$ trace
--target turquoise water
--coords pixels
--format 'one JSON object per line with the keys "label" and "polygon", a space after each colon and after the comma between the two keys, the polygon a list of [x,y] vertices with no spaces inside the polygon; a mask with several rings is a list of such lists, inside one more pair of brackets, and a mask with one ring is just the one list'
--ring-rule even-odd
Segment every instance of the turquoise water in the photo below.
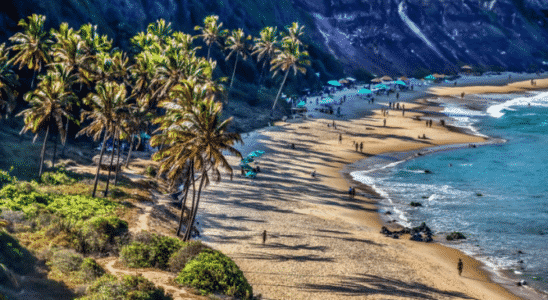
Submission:
{"label": "turquoise water", "polygon": [[[501,103],[494,100],[483,112],[450,105],[444,111],[453,116],[457,125],[472,128],[481,134],[504,139],[505,143],[440,152],[406,161],[396,162],[387,167],[352,173],[354,178],[374,187],[384,198],[384,209],[392,211],[394,219],[406,226],[416,226],[424,221],[440,236],[453,231],[463,232],[468,238],[464,241],[452,245],[478,258],[495,270],[510,270],[540,290],[548,291],[548,92],[525,97],[520,97]],[[408,205],[412,201],[422,203],[422,207],[414,208]],[[430,170],[430,174],[423,171]]]}

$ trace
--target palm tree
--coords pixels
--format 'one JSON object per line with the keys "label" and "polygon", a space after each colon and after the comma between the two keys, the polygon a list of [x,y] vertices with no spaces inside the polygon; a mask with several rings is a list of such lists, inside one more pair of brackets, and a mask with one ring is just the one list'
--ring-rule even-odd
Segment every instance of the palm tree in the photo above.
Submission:
{"label": "palm tree", "polygon": [[246,60],[249,47],[246,40],[251,40],[251,35],[246,38],[242,29],[236,29],[238,30],[233,30],[226,40],[226,49],[230,50],[226,58],[227,62],[234,53],[236,57],[234,68],[229,88],[229,93],[231,89],[234,81],[234,79],[236,70],[239,56]]}
{"label": "palm tree", "polygon": [[295,41],[297,45],[303,45],[300,39],[304,34],[304,26],[300,26],[298,22],[293,22],[292,25],[287,28],[288,32],[288,35],[283,37],[284,40],[288,40],[287,39]]}
{"label": "palm tree", "polygon": [[263,72],[265,68],[267,62],[269,62],[274,55],[278,42],[277,31],[277,27],[266,27],[260,31],[260,38],[255,38],[255,45],[253,46],[253,50],[252,55],[257,55],[257,62],[263,61],[261,72],[261,76],[259,80],[259,84],[261,83],[262,77]]}
{"label": "palm tree", "polygon": [[39,178],[42,174],[46,144],[50,128],[52,124],[56,125],[64,140],[66,134],[61,117],[69,118],[73,118],[67,111],[67,104],[72,102],[76,97],[72,91],[68,87],[70,84],[66,78],[55,72],[49,72],[43,76],[36,90],[26,93],[24,99],[32,105],[31,107],[22,111],[17,115],[24,117],[25,124],[20,133],[24,133],[30,130],[35,134],[35,141],[41,129],[46,129],[45,137],[42,147],[40,161]]}
{"label": "palm tree", "polygon": [[200,30],[201,34],[197,37],[201,37],[204,41],[208,48],[207,59],[208,61],[210,58],[210,51],[213,44],[218,44],[216,45],[221,46],[221,42],[222,38],[228,34],[228,30],[222,30],[223,23],[218,23],[218,16],[214,15],[209,15],[204,20],[204,26],[203,28],[199,26],[195,26],[195,30]]}
{"label": "palm tree", "polygon": [[[211,172],[216,180],[221,180],[219,166],[232,173],[232,169],[221,152],[228,151],[241,158],[241,154],[231,146],[238,142],[242,142],[240,135],[236,133],[230,133],[225,131],[233,118],[220,122],[220,114],[223,106],[214,100],[213,94],[206,97],[207,93],[203,93],[204,98],[196,102],[193,98],[186,101],[195,103],[191,109],[182,113],[182,118],[164,130],[161,134],[153,136],[150,145],[155,146],[162,142],[166,141],[168,146],[156,153],[152,158],[161,161],[159,173],[167,175],[168,180],[176,180],[182,172],[189,174],[194,185],[194,170],[200,171],[200,182],[196,199],[193,195],[193,204],[191,208],[186,232],[183,241],[189,239],[198,208],[202,188],[209,183],[208,172]],[[180,225],[182,225],[182,218],[185,205],[182,206]],[[190,172],[186,171],[190,166]]]}
{"label": "palm tree", "polygon": [[[15,107],[18,94],[18,92],[14,89],[19,86],[18,77],[13,71],[9,62],[9,58],[8,51],[5,47],[5,43],[0,45],[0,108],[5,108],[6,118],[9,116]],[[0,119],[3,117],[0,113]]]}
{"label": "palm tree", "polygon": [[126,89],[124,84],[119,84],[112,82],[101,82],[96,85],[96,92],[88,94],[84,102],[92,107],[92,111],[84,111],[81,116],[82,122],[86,119],[93,120],[90,124],[78,132],[77,136],[84,134],[91,136],[96,142],[100,137],[103,133],[103,140],[93,188],[92,197],[95,197],[100,170],[106,144],[108,138],[114,134],[116,126],[115,124],[116,116],[115,117],[116,108],[122,104],[126,99]]}
{"label": "palm tree", "polygon": [[275,70],[274,76],[280,71],[285,72],[285,74],[274,103],[272,108],[272,112],[273,112],[282,90],[285,83],[290,70],[293,69],[294,71],[294,75],[296,75],[298,71],[304,74],[306,73],[306,68],[302,65],[310,65],[310,61],[306,58],[309,56],[307,51],[301,51],[299,45],[296,40],[291,39],[287,39],[283,41],[282,46],[283,50],[277,50],[276,55],[272,61],[272,65],[271,70]]}
{"label": "palm tree", "polygon": [[[12,59],[13,64],[19,64],[19,70],[25,65],[29,69],[34,71],[34,74],[41,71],[42,66],[47,64],[50,62],[49,51],[49,47],[51,44],[48,33],[44,28],[46,16],[34,14],[28,17],[28,23],[23,18],[17,24],[23,28],[24,32],[19,32],[8,39],[14,44],[8,49],[13,50],[17,53]],[[31,86],[34,86],[34,75],[33,78]]]}

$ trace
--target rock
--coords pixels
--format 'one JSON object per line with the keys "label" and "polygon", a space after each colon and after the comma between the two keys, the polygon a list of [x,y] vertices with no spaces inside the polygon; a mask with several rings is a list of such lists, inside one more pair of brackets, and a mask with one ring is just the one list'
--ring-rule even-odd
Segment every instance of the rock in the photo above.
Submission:
{"label": "rock", "polygon": [[411,236],[410,240],[415,241],[422,242],[423,240],[422,235],[419,233],[415,233]]}
{"label": "rock", "polygon": [[462,233],[458,232],[453,232],[446,236],[446,240],[450,241],[455,240],[466,239],[466,238]]}
{"label": "rock", "polygon": [[527,282],[524,280],[519,280],[521,281],[517,282],[517,286],[523,286],[527,285]]}
{"label": "rock", "polygon": [[393,213],[391,211],[387,211],[386,213],[385,211],[385,215],[390,215]]}
{"label": "rock", "polygon": [[411,201],[410,206],[415,207],[420,207],[423,205],[419,202],[412,202]]}
{"label": "rock", "polygon": [[520,250],[518,250],[517,253],[520,254],[524,254],[524,252]]}
{"label": "rock", "polygon": [[425,170],[424,173],[427,174],[432,174],[433,172],[429,170]]}

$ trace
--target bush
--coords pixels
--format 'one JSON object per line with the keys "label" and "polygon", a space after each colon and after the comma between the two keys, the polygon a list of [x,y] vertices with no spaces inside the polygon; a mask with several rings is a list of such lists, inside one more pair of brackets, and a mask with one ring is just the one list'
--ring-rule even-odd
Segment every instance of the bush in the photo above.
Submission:
{"label": "bush", "polygon": [[157,175],[157,171],[154,167],[150,166],[147,166],[145,170],[145,175],[146,175],[150,177],[155,177]]}
{"label": "bush", "polygon": [[80,277],[86,282],[91,282],[104,275],[105,274],[105,270],[92,258],[85,258],[82,262],[81,266],[80,267],[81,276]]}
{"label": "bush", "polygon": [[458,232],[453,232],[446,236],[446,240],[451,241],[453,240],[466,239],[466,238],[462,233]]}
{"label": "bush", "polygon": [[4,264],[10,269],[18,273],[23,274],[28,273],[33,270],[35,259],[30,252],[21,246],[18,241],[6,232],[0,230],[0,263]]}
{"label": "bush", "polygon": [[0,170],[0,187],[1,187],[5,184],[12,183],[16,181],[17,179],[9,174],[9,172],[4,170]]}
{"label": "bush", "polygon": [[78,251],[84,253],[105,253],[112,250],[116,250],[116,247],[121,243],[128,230],[128,223],[114,216],[108,217],[97,216],[78,224],[69,233],[72,238],[71,245]]}
{"label": "bush", "polygon": [[206,249],[210,249],[209,247],[203,244],[199,241],[193,241],[188,243],[176,252],[172,254],[169,260],[169,271],[174,272],[180,272],[190,260],[199,254]]}
{"label": "bush", "polygon": [[104,299],[123,300],[127,299],[134,300],[165,300],[172,299],[170,295],[166,295],[162,287],[154,287],[154,284],[141,276],[125,275],[120,279],[112,275],[108,274],[96,280],[87,290],[88,295],[78,299],[83,300],[100,300]]}
{"label": "bush", "polygon": [[50,260],[47,264],[52,268],[54,268],[64,275],[70,275],[72,272],[79,271],[82,264],[84,258],[81,254],[77,253],[72,250],[68,250],[62,249],[64,250],[59,250],[54,252]]}
{"label": "bush", "polygon": [[175,280],[178,284],[188,285],[197,289],[203,294],[218,292],[230,296],[247,299],[251,299],[252,295],[252,288],[247,281],[242,272],[232,260],[221,253],[217,251],[207,249],[198,255],[195,259],[188,262],[184,268],[179,274]]}
{"label": "bush", "polygon": [[78,181],[79,177],[76,173],[70,172],[63,168],[59,168],[53,172],[44,172],[40,178],[42,183],[50,185],[67,185],[72,184]]}
{"label": "bush", "polygon": [[122,248],[120,259],[126,266],[135,268],[154,267],[162,269],[167,269],[170,256],[181,248],[184,244],[183,242],[176,238],[158,235],[153,233],[142,233],[129,245]]}

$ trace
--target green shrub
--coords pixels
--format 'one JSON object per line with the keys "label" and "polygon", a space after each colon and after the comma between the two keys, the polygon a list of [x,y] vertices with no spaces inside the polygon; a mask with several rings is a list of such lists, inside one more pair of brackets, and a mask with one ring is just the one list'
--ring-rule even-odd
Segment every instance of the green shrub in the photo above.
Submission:
{"label": "green shrub", "polygon": [[55,268],[64,275],[70,275],[72,272],[79,271],[83,261],[84,257],[80,254],[73,251],[73,250],[64,249],[60,250],[54,252],[51,258],[47,263],[51,268]]}
{"label": "green shrub", "polygon": [[0,263],[4,264],[10,269],[16,272],[21,274],[25,274],[33,270],[35,261],[35,259],[30,252],[20,245],[17,240],[10,235],[4,231],[0,231]]}
{"label": "green shrub", "polygon": [[205,250],[194,259],[188,262],[184,268],[179,274],[175,280],[178,283],[191,286],[201,291],[202,295],[214,292],[219,292],[226,295],[240,298],[249,299],[253,296],[252,288],[247,281],[242,272],[232,260],[221,253],[217,251],[209,250]]}
{"label": "green shrub", "polygon": [[77,182],[80,177],[76,173],[70,172],[65,169],[61,167],[55,171],[49,172],[44,172],[41,176],[41,182],[48,185],[69,185]]}
{"label": "green shrub", "polygon": [[142,233],[129,245],[122,248],[120,255],[120,259],[126,266],[135,268],[154,267],[162,269],[167,269],[170,256],[181,248],[185,244],[177,238],[175,238],[159,235],[152,233]]}
{"label": "green shrub", "polygon": [[78,299],[83,300],[101,300],[105,299],[120,300],[165,300],[172,299],[170,295],[166,295],[162,287],[154,287],[154,284],[141,276],[125,275],[120,279],[107,273],[95,281],[92,285],[88,287],[86,296]]}
{"label": "green shrub", "polygon": [[92,258],[85,258],[82,263],[80,269],[81,275],[80,277],[86,282],[91,282],[104,275],[105,274],[105,270]]}
{"label": "green shrub", "polygon": [[145,170],[145,175],[149,176],[150,177],[155,177],[157,174],[157,172],[155,168],[151,166],[147,166]]}
{"label": "green shrub", "polygon": [[209,247],[203,244],[199,241],[193,241],[188,243],[176,252],[172,254],[169,260],[169,271],[174,272],[180,272],[190,260],[196,256],[200,253],[205,249],[210,249]]}
{"label": "green shrub", "polygon": [[72,236],[71,246],[78,251],[82,253],[105,253],[112,250],[116,250],[116,248],[127,233],[128,229],[128,223],[115,216],[106,217],[98,216],[79,223],[68,233]]}
{"label": "green shrub", "polygon": [[4,170],[0,170],[0,187],[1,187],[5,184],[12,183],[16,181],[17,179],[9,174],[9,172]]}

